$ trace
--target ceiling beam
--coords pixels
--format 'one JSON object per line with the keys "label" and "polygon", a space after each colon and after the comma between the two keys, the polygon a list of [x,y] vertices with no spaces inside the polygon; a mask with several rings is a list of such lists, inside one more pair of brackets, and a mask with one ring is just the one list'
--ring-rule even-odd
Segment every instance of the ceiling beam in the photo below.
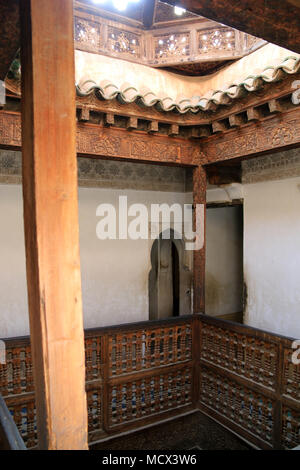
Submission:
{"label": "ceiling beam", "polygon": [[147,27],[147,29],[152,27],[154,21],[154,17],[155,11],[156,0],[148,0],[144,2],[143,17],[143,24],[146,29]]}
{"label": "ceiling beam", "polygon": [[300,54],[300,0],[257,0],[254,2],[251,0],[164,0],[171,5],[177,4],[192,12],[260,38],[291,50]]}
{"label": "ceiling beam", "polygon": [[20,33],[19,10],[19,0],[0,0],[0,18],[2,19],[1,24],[0,47],[0,80],[4,80],[19,47],[20,43]]}

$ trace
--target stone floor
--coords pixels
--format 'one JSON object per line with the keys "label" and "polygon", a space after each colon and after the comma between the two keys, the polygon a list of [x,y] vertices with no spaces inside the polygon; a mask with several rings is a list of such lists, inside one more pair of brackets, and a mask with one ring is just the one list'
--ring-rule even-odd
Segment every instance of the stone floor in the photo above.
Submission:
{"label": "stone floor", "polygon": [[242,441],[228,431],[200,412],[198,412],[149,428],[124,436],[115,438],[105,442],[94,445],[90,449],[97,450],[185,450],[199,448],[203,450],[249,450],[249,447]]}

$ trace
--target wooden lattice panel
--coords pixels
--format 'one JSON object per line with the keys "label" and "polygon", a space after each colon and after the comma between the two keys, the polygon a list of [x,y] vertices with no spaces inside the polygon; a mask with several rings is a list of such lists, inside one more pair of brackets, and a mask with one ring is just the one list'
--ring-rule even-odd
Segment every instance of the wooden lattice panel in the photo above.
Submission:
{"label": "wooden lattice panel", "polygon": [[231,55],[235,48],[236,47],[235,32],[232,28],[218,28],[214,29],[204,30],[198,31],[198,43],[199,51],[204,54],[215,55],[219,56],[220,52],[227,53]]}
{"label": "wooden lattice panel", "polygon": [[226,418],[247,431],[257,436],[264,441],[271,444],[273,438],[274,416],[274,401],[252,390],[251,389],[212,371],[207,368],[203,368],[201,375],[200,399],[203,404],[212,409],[220,415]]}
{"label": "wooden lattice panel", "polygon": [[283,395],[298,401],[300,405],[300,364],[294,364],[292,360],[292,356],[295,351],[291,348],[284,348],[284,361],[283,384]]}
{"label": "wooden lattice panel", "polygon": [[102,365],[101,350],[101,341],[102,337],[96,335],[91,337],[85,338],[85,355],[86,377],[87,382],[95,380],[101,379],[102,369],[103,363]]}
{"label": "wooden lattice panel", "polygon": [[136,331],[126,331],[109,336],[109,372],[112,376],[116,376],[128,373],[182,362],[191,360],[192,356],[192,327],[191,323],[178,325],[161,328],[143,329]]}
{"label": "wooden lattice panel", "polygon": [[78,49],[82,49],[89,50],[95,52],[99,52],[100,46],[100,24],[92,21],[88,21],[78,17],[75,17],[75,34],[74,32],[75,40],[75,44]]}
{"label": "wooden lattice panel", "polygon": [[32,448],[36,446],[38,441],[37,433],[36,416],[35,402],[34,398],[28,401],[24,397],[24,402],[17,404],[9,403],[12,401],[9,399],[6,400],[8,408],[10,412],[13,417],[22,438],[25,443],[27,448]]}
{"label": "wooden lattice panel", "polygon": [[274,390],[276,382],[276,376],[278,364],[278,349],[276,344],[258,338],[233,331],[229,328],[222,328],[207,324],[202,323],[201,330],[202,347],[201,350],[201,358],[206,360],[227,370],[235,373],[254,382]]}
{"label": "wooden lattice panel", "polygon": [[96,432],[103,432],[102,415],[102,392],[101,388],[95,388],[97,389],[87,391],[87,395],[88,417],[88,430],[90,439],[88,440],[92,441],[92,435]]}
{"label": "wooden lattice panel", "polygon": [[[105,435],[117,433],[127,429],[135,429],[148,423],[154,423],[187,410],[199,407],[223,424],[255,444],[264,448],[292,448],[300,444],[300,366],[293,361],[292,355],[294,351],[291,340],[251,328],[200,315],[191,317],[91,330],[87,331],[85,337],[86,378],[89,436],[89,442],[97,441]],[[36,447],[37,441],[35,402],[31,354],[29,338],[6,340],[6,365],[0,365],[0,390],[28,448]]]}
{"label": "wooden lattice panel", "polygon": [[31,348],[30,347],[29,341],[25,344],[11,344],[8,340],[6,350],[6,365],[0,365],[0,392],[4,398],[9,395],[16,395],[34,391],[32,368]]}
{"label": "wooden lattice panel", "polygon": [[120,57],[129,57],[140,58],[141,54],[140,35],[134,33],[129,31],[119,29],[114,27],[108,27],[107,36],[108,34],[107,45],[108,50],[113,56],[115,52]]}
{"label": "wooden lattice panel", "polygon": [[154,40],[154,55],[155,59],[161,62],[168,62],[173,61],[176,56],[177,60],[182,57],[187,57],[190,52],[190,35],[188,31],[184,33],[179,33],[165,34],[160,36],[156,36]]}
{"label": "wooden lattice panel", "polygon": [[299,445],[300,445],[300,408],[298,411],[294,410],[287,406],[283,406],[282,415],[282,432],[281,432],[283,444],[286,449],[290,449]]}
{"label": "wooden lattice panel", "polygon": [[150,416],[154,416],[161,413],[179,408],[191,404],[192,400],[192,368],[188,367],[170,372],[149,377],[132,379],[130,382],[116,384],[111,386],[109,392],[109,426],[112,427],[124,424]]}

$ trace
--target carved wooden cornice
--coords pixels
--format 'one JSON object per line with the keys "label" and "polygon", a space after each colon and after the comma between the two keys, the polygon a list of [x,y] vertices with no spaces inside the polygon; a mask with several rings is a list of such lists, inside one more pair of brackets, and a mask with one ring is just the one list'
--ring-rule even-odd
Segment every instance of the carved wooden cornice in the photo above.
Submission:
{"label": "carved wooden cornice", "polygon": [[205,164],[232,159],[261,154],[268,151],[277,151],[282,149],[300,145],[300,107],[298,106],[288,113],[282,114],[280,113],[261,122],[255,123],[209,139],[204,139],[201,144],[201,163]]}
{"label": "carved wooden cornice", "polygon": [[[196,166],[200,160],[200,148],[197,142],[192,142],[186,139],[174,138],[170,139],[169,137],[161,135],[150,135],[146,132],[139,131],[133,132],[129,132],[125,129],[114,128],[101,125],[86,123],[78,123],[77,128],[77,151],[79,155],[97,156],[132,161],[137,160],[141,161],[192,166]],[[21,118],[20,113],[12,112],[0,111],[0,147],[5,148],[17,149],[21,148]]]}
{"label": "carved wooden cornice", "polygon": [[[91,156],[131,161],[137,161],[186,166],[196,166],[259,154],[270,151],[276,151],[300,145],[300,107],[298,106],[285,113],[278,112],[259,122],[252,122],[242,127],[235,127],[230,131],[204,139],[200,142],[176,137],[169,137],[165,135],[133,130],[129,133],[125,128],[108,127],[102,124],[77,123],[77,151],[80,156]],[[21,121],[20,114],[15,112],[0,111],[0,148],[21,149]]]}

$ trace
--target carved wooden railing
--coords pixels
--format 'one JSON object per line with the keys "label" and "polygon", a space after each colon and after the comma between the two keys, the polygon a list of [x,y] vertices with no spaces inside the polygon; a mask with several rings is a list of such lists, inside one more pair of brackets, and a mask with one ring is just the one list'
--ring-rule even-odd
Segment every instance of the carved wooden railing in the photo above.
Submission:
{"label": "carved wooden railing", "polygon": [[293,340],[288,338],[269,333],[249,327],[201,315],[198,319],[199,337],[199,348],[198,353],[200,369],[199,400],[199,408],[204,412],[260,448],[291,449],[300,443],[300,365],[293,364],[292,359],[293,350],[292,346]]}
{"label": "carved wooden railing", "polygon": [[81,50],[110,56],[152,66],[162,66],[181,64],[189,64],[197,62],[205,62],[215,60],[234,60],[252,52],[263,45],[265,41],[227,26],[220,25],[210,21],[186,22],[180,26],[169,25],[151,30],[146,30],[128,25],[75,9],[75,48]]}
{"label": "carved wooden railing", "polygon": [[[89,442],[93,443],[105,437],[112,436],[128,430],[132,430],[192,411],[199,409],[244,438],[259,448],[293,448],[300,443],[300,366],[292,363],[291,356],[293,352],[291,339],[268,333],[245,326],[202,315],[196,315],[162,321],[146,322],[89,330],[85,331],[86,373],[86,384],[88,411]],[[37,442],[34,388],[32,370],[31,352],[29,338],[6,339],[7,363],[0,367],[0,390],[23,438],[28,448],[36,447]]]}
{"label": "carved wooden railing", "polygon": [[[105,328],[86,330],[85,335],[86,373],[86,384],[88,413],[89,443],[94,442],[106,436],[143,426],[192,410],[196,405],[196,398],[193,394],[192,323],[192,317],[184,317],[170,321],[148,322]],[[29,337],[6,340],[6,365],[0,366],[0,390],[28,448],[36,447],[37,442],[34,388],[32,370],[31,351]]]}

